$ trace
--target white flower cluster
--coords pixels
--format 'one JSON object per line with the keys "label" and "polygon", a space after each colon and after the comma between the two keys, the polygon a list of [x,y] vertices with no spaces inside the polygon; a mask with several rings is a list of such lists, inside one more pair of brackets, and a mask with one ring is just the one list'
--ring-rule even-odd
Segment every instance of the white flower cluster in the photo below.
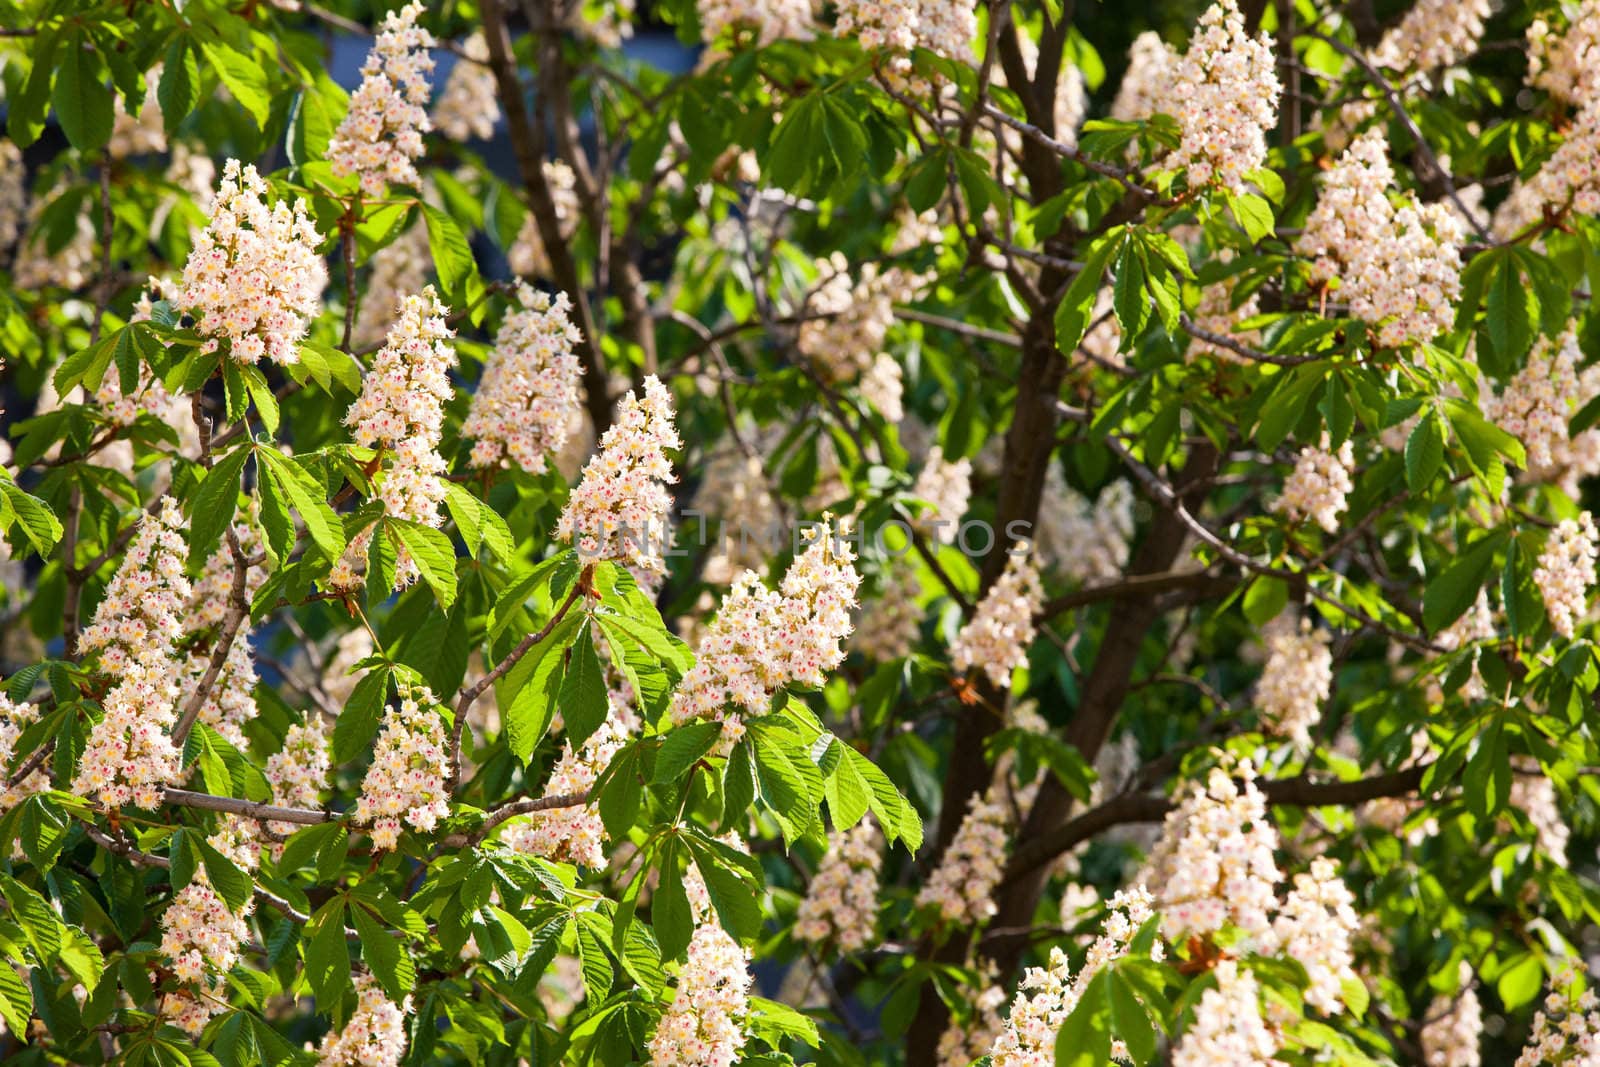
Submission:
{"label": "white flower cluster", "polygon": [[197,983],[207,976],[224,975],[238,962],[240,945],[250,936],[245,917],[253,907],[253,898],[247,900],[238,912],[231,910],[210,884],[203,869],[197,869],[192,881],[177,893],[161,917],[162,938],[161,951],[167,958],[177,979],[185,983]]}
{"label": "white flower cluster", "polygon": [[968,810],[938,865],[918,892],[916,903],[919,907],[936,907],[943,922],[974,926],[993,916],[996,910],[993,891],[1001,878],[1009,846],[1010,816],[1004,795],[1003,783],[995,783],[984,794],[973,794],[968,803]]}
{"label": "white flower cluster", "polygon": [[[553,201],[560,234],[564,240],[570,239],[579,221],[580,205],[576,190],[576,174],[568,164],[559,160],[547,160],[542,164],[543,173]],[[530,213],[525,217],[514,243],[507,253],[508,263],[513,273],[520,277],[547,278],[553,271],[548,252],[534,216]]]}
{"label": "white flower cluster", "polygon": [[1057,572],[1070,581],[1086,585],[1117,581],[1128,561],[1131,541],[1135,532],[1134,496],[1131,484],[1120,480],[1105,487],[1093,502],[1069,486],[1056,463],[1052,462],[1046,477],[1037,530],[1039,551]]}
{"label": "white flower cluster", "polygon": [[1269,732],[1289,739],[1297,749],[1308,752],[1311,747],[1310,729],[1320,720],[1321,704],[1330,697],[1333,678],[1329,633],[1325,630],[1314,630],[1309,619],[1301,618],[1297,627],[1292,613],[1285,612],[1272,621],[1263,633],[1268,650],[1268,658],[1256,690],[1255,700]]}
{"label": "white flower cluster", "polygon": [[1310,272],[1313,282],[1325,285],[1336,280],[1354,315],[1378,329],[1377,344],[1391,348],[1427,341],[1451,328],[1460,291],[1460,243],[1463,232],[1459,221],[1444,204],[1420,204],[1409,190],[1398,208],[1389,198],[1389,190],[1397,184],[1381,127],[1360,135],[1324,177],[1322,190],[1295,248],[1313,259]]}
{"label": "white flower cluster", "polygon": [[327,158],[336,177],[358,175],[363,193],[376,198],[390,182],[417,186],[421,179],[413,162],[424,154],[423,134],[432,128],[425,106],[430,98],[429,76],[435,66],[429,51],[436,43],[431,33],[415,24],[426,9],[416,0],[387,15],[362,68],[363,80],[351,98],[349,108],[328,146]]}
{"label": "white flower cluster", "polygon": [[740,946],[710,917],[695,928],[672,1001],[647,1045],[653,1067],[732,1067],[748,1039],[743,1026],[749,1011],[750,972],[748,951]]}
{"label": "white flower cluster", "polygon": [[448,755],[444,723],[433,694],[425,685],[400,691],[398,706],[386,707],[371,764],[363,781],[353,821],[369,827],[374,851],[395,849],[404,822],[419,832],[427,833],[449,814]]}
{"label": "white flower cluster", "polygon": [[317,1067],[397,1067],[405,1054],[407,1044],[405,1019],[412,1011],[411,997],[405,997],[398,1006],[388,999],[371,974],[361,974],[354,981],[359,1003],[343,1028],[326,1034],[318,1049]]}
{"label": "white flower cluster", "polygon": [[900,365],[884,350],[888,332],[895,323],[894,304],[912,301],[927,281],[926,277],[893,267],[880,272],[875,263],[863,266],[859,282],[853,282],[843,253],[837,253],[818,264],[823,279],[807,299],[804,311],[810,317],[800,325],[796,346],[829,384],[846,384],[859,380],[861,395],[889,421],[898,422],[902,416],[903,375]]}
{"label": "white flower cluster", "polygon": [[828,837],[828,849],[811,880],[797,912],[794,935],[800,941],[815,944],[831,943],[842,953],[853,953],[869,945],[875,937],[878,883],[882,864],[878,831],[869,818],[848,830],[831,832]]}
{"label": "white flower cluster", "polygon": [[1596,582],[1596,561],[1600,546],[1600,535],[1590,513],[1585,510],[1575,519],[1562,520],[1551,533],[1539,558],[1533,577],[1542,597],[1554,630],[1563,637],[1572,638],[1576,624],[1585,612],[1588,591]]}
{"label": "white flower cluster", "polygon": [[501,326],[461,430],[461,437],[475,441],[470,461],[476,466],[512,464],[534,475],[545,471],[549,457],[559,454],[570,436],[571,412],[580,405],[579,382],[583,369],[573,349],[582,335],[569,318],[570,300],[564,292],[552,302],[549,296],[519,282],[516,309],[508,314]]}
{"label": "white flower cluster", "polygon": [[917,516],[913,528],[947,544],[955,542],[962,516],[966,513],[971,495],[972,465],[970,459],[963,458],[953,462],[945,460],[941,446],[933,445],[911,491],[912,496],[931,505]]}
{"label": "white flower cluster", "polygon": [[[523,854],[594,869],[605,866],[606,858],[603,846],[609,840],[595,802],[536,812],[526,821],[514,824],[503,833],[502,840],[513,850]],[[629,737],[625,722],[613,708],[606,721],[590,736],[575,754],[568,741],[543,790],[545,798],[586,794]]]}
{"label": "white flower cluster", "polygon": [[644,378],[642,400],[632,392],[622,401],[615,420],[600,440],[600,451],[586,464],[581,481],[571,493],[558,521],[556,537],[573,544],[585,561],[618,560],[647,572],[665,573],[665,564],[661,554],[666,542],[671,498],[666,486],[675,480],[667,453],[682,446],[674,424],[672,395],[654,375]]}
{"label": "white flower cluster", "polygon": [[1581,216],[1593,216],[1600,212],[1600,118],[1600,97],[1588,101],[1579,112],[1561,144],[1550,158],[1526,185],[1527,197],[1543,209],[1563,213],[1571,212]]}
{"label": "white flower cluster", "polygon": [[1400,22],[1386,32],[1371,58],[1376,65],[1399,71],[1431,72],[1458,64],[1475,52],[1484,32],[1484,21],[1492,15],[1489,0],[1417,0]]}
{"label": "white flower cluster", "polygon": [[462,143],[472,139],[487,140],[493,136],[495,124],[500,116],[496,78],[488,65],[489,53],[485,37],[481,31],[472,34],[464,42],[432,112],[432,125],[449,138]]}
{"label": "white flower cluster", "polygon": [[1543,17],[1532,20],[1526,30],[1529,84],[1542,89],[1561,100],[1580,105],[1592,100],[1600,86],[1600,0],[1581,0],[1562,33],[1557,33]]}
{"label": "white flower cluster", "polygon": [[1217,986],[1205,991],[1195,1009],[1195,1021],[1172,1051],[1172,1067],[1252,1067],[1283,1067],[1277,1058],[1278,1040],[1261,1015],[1258,984],[1251,971],[1240,969],[1234,959],[1219,960],[1214,970]]}
{"label": "white flower cluster", "polygon": [[1309,872],[1297,874],[1273,925],[1274,934],[1283,951],[1304,966],[1310,982],[1304,993],[1306,1003],[1328,1015],[1343,1011],[1343,986],[1357,981],[1350,941],[1361,920],[1353,908],[1354,897],[1339,876],[1334,861],[1320,856],[1312,860]]}
{"label": "white flower cluster", "polygon": [[[445,462],[439,452],[445,405],[454,391],[447,374],[456,361],[449,339],[454,336],[446,321],[447,310],[430,287],[403,300],[398,318],[363,381],[362,391],[343,418],[358,446],[377,449],[386,462],[377,496],[387,515],[437,528],[444,520],[438,509],[446,495]],[[328,578],[331,589],[344,590],[360,587],[359,573],[373,532],[371,527],[354,537]],[[421,573],[403,546],[397,551],[396,589],[413,583]]]}
{"label": "white flower cluster", "polygon": [[226,161],[207,228],[199,234],[186,262],[176,302],[179,310],[196,318],[196,330],[207,338],[205,350],[214,351],[227,340],[231,359],[252,364],[264,357],[281,365],[296,364],[308,321],[319,313],[328,269],[318,251],[321,239],[302,200],[291,207],[284,200],[269,208],[266,199],[267,186],[254,168],[233,159]]}
{"label": "white flower cluster", "polygon": [[1565,866],[1567,862],[1567,847],[1572,833],[1564,818],[1561,804],[1554,785],[1531,760],[1525,765],[1515,766],[1508,801],[1508,808],[1523,814],[1534,827],[1538,849],[1558,865]]}
{"label": "white flower cluster", "polygon": [[[264,775],[271,787],[273,804],[280,806],[308,808],[320,807],[322,791],[327,787],[331,765],[327,730],[320,719],[312,718],[303,724],[293,724],[287,729],[281,749],[269,756],[265,764]],[[285,835],[293,831],[292,824],[275,822],[267,824],[274,833]]]}
{"label": "white flower cluster", "polygon": [[1204,783],[1190,782],[1177,807],[1167,815],[1161,836],[1135,881],[1151,886],[1162,915],[1162,929],[1169,939],[1212,935],[1230,923],[1256,944],[1269,949],[1274,941],[1270,917],[1277,904],[1276,886],[1282,877],[1273,855],[1280,839],[1268,816],[1266,799],[1256,785],[1253,763],[1245,759],[1231,775],[1223,766],[1212,767]]}
{"label": "white flower cluster", "polygon": [[878,412],[888,424],[897,424],[905,418],[903,403],[904,391],[903,371],[897,360],[887,352],[880,352],[858,382],[858,390],[863,401]]}
{"label": "white flower cluster", "polygon": [[373,255],[365,296],[361,301],[352,337],[353,344],[363,348],[382,343],[393,326],[406,296],[421,291],[433,262],[426,227],[414,226]]}
{"label": "white flower cluster", "polygon": [[977,23],[974,5],[960,0],[839,0],[835,32],[839,37],[855,36],[866,50],[886,49],[905,52],[920,47],[951,59],[965,59],[971,55],[977,33]]}
{"label": "white flower cluster", "polygon": [[1215,184],[1231,192],[1245,192],[1245,175],[1264,166],[1266,155],[1265,133],[1277,123],[1277,101],[1281,92],[1273,50],[1267,37],[1249,38],[1235,0],[1217,0],[1202,17],[1188,50],[1174,71],[1169,100],[1182,132],[1182,140],[1166,164],[1187,170],[1191,187]]}
{"label": "white flower cluster", "polygon": [[13,245],[22,229],[26,213],[27,192],[26,185],[26,169],[19,149],[9,140],[0,140],[0,252],[4,252]]}
{"label": "white flower cluster", "polygon": [[782,39],[809,40],[812,36],[812,0],[697,0],[702,39],[706,45],[716,46],[728,37],[738,40],[748,39],[761,47]]}
{"label": "white flower cluster", "polygon": [[[38,720],[39,710],[34,704],[26,702],[17,703],[10,700],[4,692],[0,692],[0,769],[11,767],[13,759],[18,755],[17,744],[22,733]],[[40,765],[19,781],[12,784],[9,771],[0,771],[0,818],[8,813],[28,798],[51,788],[50,776],[45,767]]]}
{"label": "white flower cluster", "polygon": [[155,514],[146,514],[79,645],[82,653],[99,653],[99,669],[110,677],[113,685],[102,701],[103,716],[92,726],[71,791],[113,809],[131,803],[148,810],[159,806],[163,787],[179,780],[181,758],[170,737],[182,688],[175,643],[181,638],[191,587],[183,569],[187,548],[182,535],[183,519],[176,500],[166,497]]}
{"label": "white flower cluster", "polygon": [[1600,1053],[1600,998],[1592,988],[1580,992],[1572,988],[1564,993],[1553,991],[1548,994],[1541,1009],[1534,1014],[1532,1031],[1527,1044],[1516,1060],[1514,1067],[1554,1067],[1561,1064],[1570,1067],[1592,1067]]}
{"label": "white flower cluster", "polygon": [[903,560],[888,570],[881,580],[880,594],[866,602],[849,647],[875,662],[885,663],[908,655],[917,639],[925,612],[919,602],[923,589],[914,567],[909,560]]}
{"label": "white flower cluster", "polygon": [[1474,985],[1472,968],[1465,960],[1459,964],[1459,990],[1453,994],[1441,994],[1434,998],[1427,1010],[1419,1037],[1425,1067],[1480,1067],[1482,1060],[1480,1044],[1483,1031],[1483,1018],[1481,1004]]}
{"label": "white flower cluster", "polygon": [[1130,48],[1128,65],[1110,109],[1111,117],[1117,121],[1130,122],[1144,120],[1166,108],[1174,72],[1180,61],[1179,54],[1152,29],[1138,34]]}
{"label": "white flower cluster", "polygon": [[952,667],[962,674],[975,667],[981,667],[996,688],[1010,689],[1012,671],[1026,664],[1028,651],[1037,634],[1034,619],[1042,609],[1043,591],[1033,553],[1014,550],[1009,557],[1004,571],[979,604],[973,616],[959,632],[951,645]]}
{"label": "white flower cluster", "polygon": [[[1001,1035],[990,1052],[992,1067],[1051,1067],[1055,1062],[1056,1038],[1062,1024],[1077,1005],[1090,981],[1113,961],[1126,955],[1130,942],[1153,913],[1151,894],[1141,885],[1114,895],[1101,933],[1090,946],[1084,965],[1075,978],[1071,975],[1069,960],[1059,947],[1052,947],[1047,967],[1028,967]],[[1165,952],[1159,941],[1152,946],[1152,957],[1160,961]]]}
{"label": "white flower cluster", "polygon": [[674,725],[701,719],[721,722],[723,743],[733,745],[744,733],[740,712],[761,714],[778,688],[792,684],[819,687],[844,657],[843,641],[849,636],[860,578],[853,565],[854,553],[829,525],[814,531],[812,542],[793,560],[776,590],[769,589],[754,571],[740,573],[696,649],[696,661],[674,691],[669,709]]}
{"label": "white flower cluster", "polygon": [[1574,329],[1569,329],[1555,341],[1541,335],[1523,367],[1497,396],[1486,386],[1479,387],[1485,416],[1523,443],[1530,472],[1544,472],[1570,464],[1576,455],[1567,428],[1573,413],[1600,391],[1600,372],[1588,367],[1580,376],[1578,366],[1582,359]]}

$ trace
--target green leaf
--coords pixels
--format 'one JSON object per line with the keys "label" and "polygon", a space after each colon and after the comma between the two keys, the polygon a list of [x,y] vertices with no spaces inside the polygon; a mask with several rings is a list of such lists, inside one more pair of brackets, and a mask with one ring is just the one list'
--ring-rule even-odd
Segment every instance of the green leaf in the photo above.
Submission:
{"label": "green leaf", "polygon": [[576,752],[607,719],[610,709],[604,675],[594,647],[590,626],[584,625],[579,631],[571,649],[558,697],[568,739]]}
{"label": "green leaf", "polygon": [[131,327],[125,327],[103,338],[100,342],[67,357],[55,371],[52,380],[59,395],[64,396],[80,383],[88,393],[92,393],[98,389],[110,364],[115,348]]}
{"label": "green leaf", "polygon": [[168,853],[172,886],[175,890],[184,888],[190,883],[201,866],[202,858],[196,844],[196,838],[192,830],[181,828],[173,833],[168,845]]}
{"label": "green leaf", "polygon": [[1429,410],[1413,429],[1407,440],[1405,448],[1405,462],[1408,487],[1415,492],[1420,491],[1428,486],[1437,474],[1443,461],[1444,439],[1442,423],[1437,411]]}
{"label": "green leaf", "polygon": [[271,100],[266,75],[266,66],[255,57],[242,54],[223,44],[217,43],[202,46],[211,66],[232,95],[250,113],[260,131],[267,128],[271,110]]}
{"label": "green leaf", "polygon": [[1440,573],[1430,577],[1424,595],[1423,611],[1424,623],[1431,633],[1437,633],[1458,619],[1473,603],[1493,567],[1495,555],[1507,538],[1503,532],[1494,532],[1480,539]]}
{"label": "green leaf", "polygon": [[362,385],[361,367],[350,355],[332,347],[313,341],[308,340],[301,345],[299,362],[295,366],[305,369],[312,378],[325,386],[335,382],[347,392],[353,394],[359,393]]}
{"label": "green leaf", "polygon": [[947,188],[948,154],[942,151],[934,151],[923,157],[908,168],[904,191],[907,201],[914,211],[920,214],[929,210],[940,201]]}
{"label": "green leaf", "polygon": [[358,679],[346,704],[335,720],[332,742],[333,757],[338,764],[348,761],[369,750],[377,732],[387,698],[390,672],[388,667],[373,667]]}
{"label": "green leaf", "polygon": [[397,1002],[413,990],[416,980],[416,971],[414,963],[400,940],[365,907],[358,904],[349,909],[353,927],[359,936],[362,958],[388,997]]}
{"label": "green leaf", "polygon": [[1288,602],[1288,584],[1281,579],[1262,576],[1256,578],[1246,591],[1243,601],[1243,610],[1247,619],[1255,626],[1263,626],[1279,615]]}
{"label": "green leaf", "polygon": [[253,892],[253,884],[249,876],[207,842],[198,841],[199,852],[209,881],[231,910],[237,911],[249,900]]}
{"label": "green leaf", "polygon": [[609,836],[615,841],[625,840],[638,815],[643,793],[639,767],[640,754],[636,745],[629,745],[615,755],[601,779],[597,781],[599,813]]}
{"label": "green leaf", "polygon": [[554,713],[564,650],[582,621],[570,615],[560,622],[531,653],[525,683],[517,690],[505,715],[508,746],[514,756],[525,764],[548,729]]}
{"label": "green leaf", "polygon": [[428,204],[423,204],[424,216],[434,265],[444,291],[451,300],[459,303],[465,294],[468,279],[478,272],[468,241],[452,218],[443,211]]}
{"label": "green leaf", "polygon": [[1253,242],[1259,242],[1272,235],[1275,227],[1274,215],[1270,204],[1262,197],[1252,193],[1245,193],[1228,198],[1229,205],[1235,218]]}
{"label": "green leaf", "polygon": [[1157,1046],[1157,1035],[1145,1007],[1141,1004],[1132,987],[1114,968],[1105,972],[1112,1029],[1115,1035],[1123,1040],[1134,1062],[1141,1067],[1153,1059]]}
{"label": "green leaf", "polygon": [[1484,418],[1476,406],[1455,398],[1446,398],[1445,407],[1452,428],[1465,446],[1473,469],[1482,474],[1488,474],[1494,466],[1498,457],[1515,466],[1524,469],[1528,466],[1524,446],[1516,437]]}
{"label": "green leaf", "polygon": [[13,522],[21,526],[27,538],[41,557],[46,556],[61,539],[63,532],[61,524],[47,504],[27,493],[8,480],[0,480],[0,490],[6,507],[0,510],[0,530],[9,527]]}
{"label": "green leaf", "polygon": [[772,135],[769,151],[764,161],[764,176],[772,186],[799,193],[807,192],[806,177],[823,164],[817,147],[825,143],[824,122],[820,93],[806,94],[784,110],[783,118]]}
{"label": "green leaf", "polygon": [[303,948],[306,978],[319,1003],[332,1006],[340,1003],[346,990],[351,987],[351,965],[344,925],[346,905],[343,897],[335,897],[320,908],[305,929]]}
{"label": "green leaf", "polygon": [[1108,980],[1106,972],[1102,971],[1092,978],[1073,1010],[1063,1023],[1056,1039],[1056,1064],[1060,1067],[1104,1067],[1110,1062],[1112,1032],[1111,1011],[1106,988]]}
{"label": "green leaf", "polygon": [[1507,257],[1500,265],[1488,289],[1485,325],[1487,334],[1492,343],[1495,359],[1503,365],[1520,365],[1531,346],[1535,336],[1534,322],[1538,315],[1538,302],[1533,287],[1523,285],[1515,260]]}
{"label": "green leaf", "polygon": [[450,539],[443,532],[421,524],[405,520],[389,519],[385,527],[404,547],[443,608],[447,608],[454,602],[457,590],[456,558]]}
{"label": "green leaf", "polygon": [[[787,748],[778,742],[765,730],[757,734],[755,748],[757,775],[761,796],[778,817],[785,843],[791,845],[818,819],[817,796],[821,791],[820,773],[803,751]],[[809,781],[816,778],[817,789],[814,794]]]}
{"label": "green leaf", "polygon": [[89,48],[86,34],[76,33],[68,38],[56,72],[52,102],[63,132],[74,148],[85,153],[97,150],[108,142],[113,128],[113,102],[111,93],[104,83],[105,76],[99,52]]}
{"label": "green leaf", "polygon": [[693,932],[693,917],[683,884],[683,877],[676,862],[681,844],[677,839],[671,839],[662,847],[659,859],[660,880],[651,902],[651,923],[665,961],[678,958],[687,947]]}
{"label": "green leaf", "polygon": [[755,797],[757,783],[751,744],[748,740],[741,740],[730,753],[723,770],[722,793],[723,807],[719,824],[725,828],[738,824],[744,817]]}
{"label": "green leaf", "polygon": [[208,558],[216,549],[224,532],[231,524],[236,512],[242,471],[251,454],[251,448],[241,447],[225,455],[212,466],[191,498],[189,546],[191,562],[198,563]]}
{"label": "green leaf", "polygon": [[61,43],[61,36],[56,28],[47,25],[41,27],[31,49],[31,67],[26,81],[16,98],[8,101],[7,129],[11,139],[22,149],[36,142],[43,128],[46,106],[51,94],[52,76],[56,69],[55,57]]}
{"label": "green leaf", "polygon": [[29,1033],[30,1019],[33,1012],[34,1002],[31,988],[8,963],[0,969],[0,1015],[13,1035]]}
{"label": "green leaf", "polygon": [[748,1001],[750,1013],[749,1023],[753,1031],[761,1035],[774,1047],[784,1038],[791,1038],[813,1047],[818,1046],[821,1040],[816,1024],[812,1019],[788,1005],[757,996],[751,996]]}
{"label": "green leaf", "polygon": [[337,560],[345,546],[342,524],[327,501],[325,489],[308,471],[270,445],[264,445],[253,450],[259,462],[263,462],[267,473],[302,519],[313,541],[328,560]]}
{"label": "green leaf", "polygon": [[[873,798],[871,789],[857,763],[846,757],[840,752],[832,771],[825,780],[824,789],[832,821],[836,829],[847,829],[857,824],[870,808]],[[830,747],[840,749],[849,747],[835,738]]]}
{"label": "green leaf", "polygon": [[698,839],[692,836],[687,838],[695,865],[704,880],[713,907],[724,929],[738,941],[749,941],[759,933],[761,922],[760,905],[756,888],[739,873],[722,864],[719,856],[708,848]]}
{"label": "green leaf", "polygon": [[652,782],[658,784],[675,782],[704,756],[714,746],[721,735],[721,723],[708,721],[684,724],[673,729],[666,734],[655,760]]}
{"label": "green leaf", "polygon": [[1150,310],[1145,281],[1146,273],[1143,259],[1135,242],[1128,241],[1123,244],[1114,272],[1113,308],[1122,333],[1121,345],[1124,350],[1130,350],[1143,331]]}
{"label": "green leaf", "polygon": [[1530,1003],[1537,997],[1543,982],[1544,968],[1538,956],[1530,951],[1520,955],[1502,971],[1496,983],[1496,990],[1506,1009],[1513,1012]]}
{"label": "green leaf", "polygon": [[169,46],[164,57],[162,74],[157,91],[157,101],[161,110],[166,133],[170,138],[199,101],[200,73],[194,52],[185,38],[177,36]]}
{"label": "green leaf", "polygon": [[276,869],[281,874],[293,873],[309,866],[329,847],[336,845],[335,838],[348,833],[342,825],[333,821],[307,827],[292,834],[284,845],[283,851],[277,860]]}
{"label": "green leaf", "polygon": [[877,817],[886,837],[891,843],[899,839],[912,854],[919,849],[923,841],[923,826],[918,812],[876,764],[850,746],[844,745],[841,749],[844,760],[850,762],[868,785],[872,794],[871,809]]}

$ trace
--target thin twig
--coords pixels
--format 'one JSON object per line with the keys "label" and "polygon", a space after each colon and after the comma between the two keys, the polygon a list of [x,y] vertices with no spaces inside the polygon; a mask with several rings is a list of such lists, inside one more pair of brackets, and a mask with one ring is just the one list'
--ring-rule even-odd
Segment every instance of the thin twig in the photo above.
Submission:
{"label": "thin twig", "polygon": [[468,711],[474,702],[533,648],[553,631],[580,597],[586,593],[590,575],[589,567],[584,569],[564,602],[542,629],[525,637],[491,670],[475,683],[463,689],[457,702],[451,736],[452,779],[455,791],[462,787],[463,764],[461,746]]}

